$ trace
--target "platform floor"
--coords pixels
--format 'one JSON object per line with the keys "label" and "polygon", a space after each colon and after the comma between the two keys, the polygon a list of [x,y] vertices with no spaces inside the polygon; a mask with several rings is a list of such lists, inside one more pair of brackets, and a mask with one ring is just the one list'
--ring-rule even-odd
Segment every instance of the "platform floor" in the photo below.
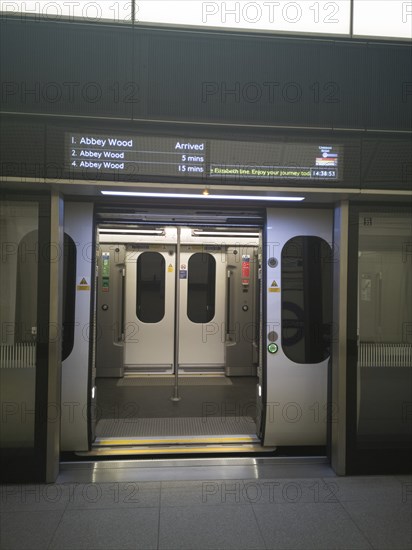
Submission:
{"label": "platform floor", "polygon": [[0,549],[5,550],[42,549],[89,550],[164,549],[217,550],[276,549],[283,550],[312,549],[316,550],[353,549],[409,550],[412,546],[412,476],[336,477],[326,464],[283,464],[272,460],[229,459],[216,463],[212,461],[164,461],[93,463],[63,466],[58,483],[49,485],[18,485],[1,487],[0,530]]}

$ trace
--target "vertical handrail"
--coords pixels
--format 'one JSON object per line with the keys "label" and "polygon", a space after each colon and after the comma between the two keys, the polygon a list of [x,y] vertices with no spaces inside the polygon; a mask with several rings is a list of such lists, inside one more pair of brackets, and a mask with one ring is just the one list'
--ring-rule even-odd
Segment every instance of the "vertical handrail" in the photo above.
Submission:
{"label": "vertical handrail", "polygon": [[229,268],[227,271],[227,287],[226,318],[226,340],[230,342],[230,336],[231,332],[230,328],[231,322],[231,310],[230,312],[231,304],[231,271]]}
{"label": "vertical handrail", "polygon": [[180,252],[181,230],[180,225],[177,228],[176,252],[175,265],[175,319],[174,342],[174,387],[173,394],[170,399],[173,401],[179,401],[182,399],[179,395],[179,372],[178,374],[179,366],[179,331],[180,309]]}
{"label": "vertical handrail", "polygon": [[120,305],[119,334],[118,341],[125,342],[125,324],[124,320],[125,314],[124,315],[125,307],[125,269],[123,266],[119,271],[121,283],[120,288]]}

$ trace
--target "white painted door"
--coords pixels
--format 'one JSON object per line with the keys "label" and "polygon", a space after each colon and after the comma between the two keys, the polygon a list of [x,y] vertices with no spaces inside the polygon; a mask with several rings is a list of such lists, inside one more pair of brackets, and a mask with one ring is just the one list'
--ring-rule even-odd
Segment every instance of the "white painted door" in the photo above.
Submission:
{"label": "white painted door", "polygon": [[125,368],[129,370],[168,372],[172,372],[174,352],[174,318],[175,296],[175,261],[176,257],[175,246],[164,244],[143,245],[137,244],[128,246],[126,251],[125,298],[124,310],[125,314],[124,332],[125,346]]}
{"label": "white painted door", "polygon": [[179,277],[180,291],[179,342],[179,365],[180,369],[188,370],[193,369],[205,371],[225,366],[225,336],[226,332],[225,323],[226,299],[226,256],[225,247],[201,245],[182,245],[180,255]]}

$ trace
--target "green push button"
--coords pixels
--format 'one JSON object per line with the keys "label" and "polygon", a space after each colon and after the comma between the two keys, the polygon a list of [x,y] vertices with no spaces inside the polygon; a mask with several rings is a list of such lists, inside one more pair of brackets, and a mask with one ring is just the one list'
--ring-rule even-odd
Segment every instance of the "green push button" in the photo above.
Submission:
{"label": "green push button", "polygon": [[272,354],[275,354],[278,350],[278,345],[275,343],[270,343],[268,346],[268,352]]}

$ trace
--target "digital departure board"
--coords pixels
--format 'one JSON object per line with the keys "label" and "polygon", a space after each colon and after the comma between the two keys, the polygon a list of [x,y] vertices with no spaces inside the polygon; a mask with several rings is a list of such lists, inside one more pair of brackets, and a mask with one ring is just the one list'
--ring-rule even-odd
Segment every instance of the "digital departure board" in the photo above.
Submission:
{"label": "digital departure board", "polygon": [[342,147],[334,146],[328,143],[317,144],[307,143],[277,142],[252,142],[212,140],[211,146],[210,163],[208,167],[208,175],[212,178],[224,177],[227,179],[231,177],[243,181],[259,181],[263,182],[281,180],[339,180],[338,168],[342,158]]}
{"label": "digital departure board", "polygon": [[179,137],[175,138],[143,135],[121,135],[99,134],[94,133],[66,133],[66,152],[65,159],[66,169],[74,174],[80,173],[85,177],[91,179],[99,175],[116,175],[116,179],[139,177],[149,178],[159,176],[188,179],[209,179],[214,181],[260,183],[283,180],[317,181],[328,180],[339,180],[342,157],[342,147],[325,142],[321,144],[282,142],[251,142]]}

